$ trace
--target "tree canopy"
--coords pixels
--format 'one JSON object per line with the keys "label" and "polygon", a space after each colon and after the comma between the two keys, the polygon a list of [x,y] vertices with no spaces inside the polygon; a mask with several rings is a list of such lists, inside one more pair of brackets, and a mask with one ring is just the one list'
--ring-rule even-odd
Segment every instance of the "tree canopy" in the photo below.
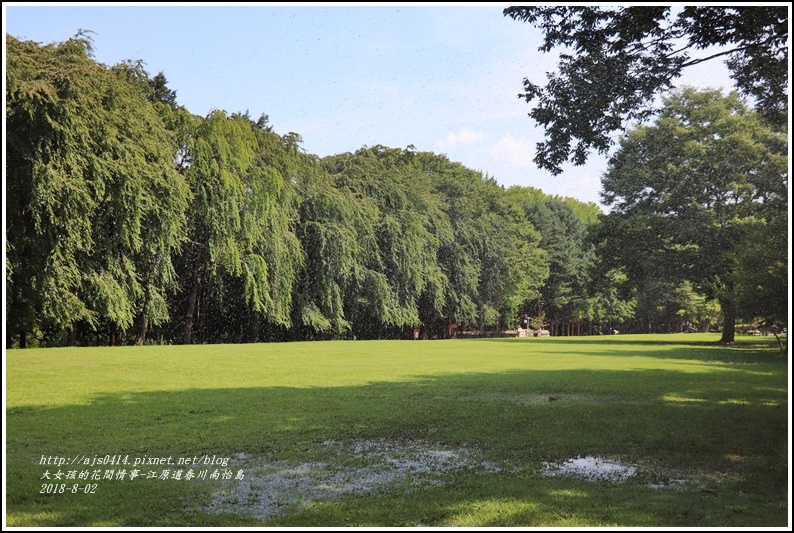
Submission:
{"label": "tree canopy", "polygon": [[[784,5],[758,6],[686,6],[674,15],[670,6],[649,6],[620,7],[562,6],[518,6],[505,8],[504,15],[533,25],[543,32],[544,40],[540,50],[545,54],[561,46],[557,73],[548,73],[545,85],[525,77],[524,90],[518,97],[536,103],[528,115],[545,129],[546,140],[538,143],[535,164],[558,175],[564,162],[583,165],[592,149],[606,155],[614,144],[613,133],[622,130],[629,122],[646,120],[657,112],[656,99],[671,89],[683,70],[706,61],[724,58],[740,94],[753,99],[758,110],[766,120],[778,127],[786,125],[788,113],[788,7]],[[707,50],[705,57],[696,56],[698,50]]]}
{"label": "tree canopy", "polygon": [[745,257],[749,242],[766,233],[770,225],[780,232],[780,221],[787,218],[788,179],[787,134],[775,131],[734,92],[725,97],[718,91],[700,92],[687,88],[666,98],[659,117],[652,126],[635,126],[621,142],[619,150],[611,159],[603,181],[605,203],[614,207],[606,218],[606,253],[614,254],[636,279],[691,281],[702,291],[720,302],[725,318],[722,341],[734,342],[734,319],[744,311],[737,307],[737,283],[763,275],[766,279],[765,290],[786,293],[786,282],[781,265],[788,255],[780,237],[765,239],[751,247],[769,248],[767,252],[755,256],[755,262]]}
{"label": "tree canopy", "polygon": [[81,321],[95,328],[104,322],[114,330],[130,328],[139,312],[154,314],[158,320],[168,316],[158,303],[174,274],[171,259],[185,238],[184,214],[189,196],[186,184],[174,167],[171,137],[154,105],[146,99],[146,73],[137,65],[122,64],[108,69],[91,58],[91,41],[83,37],[55,45],[40,46],[8,36],[7,97],[6,107],[8,140],[7,169],[7,242],[8,328],[23,338],[26,331],[48,327],[70,331]]}
{"label": "tree canopy", "polygon": [[377,145],[321,158],[305,152],[298,133],[275,133],[266,116],[215,109],[203,117],[181,108],[163,73],[151,77],[139,61],[107,66],[93,60],[90,38],[81,34],[65,42],[43,45],[7,36],[6,346],[245,342],[355,338],[442,338],[465,334],[493,334],[522,325],[548,327],[554,335],[597,334],[613,331],[680,331],[684,327],[722,325],[729,341],[737,318],[766,325],[787,321],[788,139],[762,112],[753,109],[736,93],[681,91],[666,99],[655,124],[629,130],[603,178],[605,203],[614,209],[605,216],[597,205],[549,195],[531,187],[502,187],[495,179],[436,153]]}

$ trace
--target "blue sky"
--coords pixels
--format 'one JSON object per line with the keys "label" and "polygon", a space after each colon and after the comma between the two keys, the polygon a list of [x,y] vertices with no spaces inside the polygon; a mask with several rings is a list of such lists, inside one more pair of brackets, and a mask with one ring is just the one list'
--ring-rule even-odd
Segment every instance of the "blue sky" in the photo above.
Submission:
{"label": "blue sky", "polygon": [[[605,158],[594,155],[585,167],[568,166],[560,177],[537,169],[532,162],[536,143],[544,136],[527,115],[530,105],[517,97],[526,76],[537,82],[545,79],[545,72],[554,70],[556,55],[539,53],[540,31],[502,15],[505,4],[284,4],[257,3],[216,5],[210,4],[35,4],[3,3],[3,31],[21,39],[49,43],[68,39],[81,29],[94,31],[95,60],[110,65],[126,59],[143,60],[150,75],[163,71],[179,102],[194,114],[205,115],[215,108],[233,112],[249,111],[255,119],[264,112],[277,133],[297,132],[303,139],[302,149],[322,157],[378,144],[402,149],[411,144],[419,150],[446,154],[450,159],[494,177],[500,184],[538,187],[546,193],[599,203],[600,175],[606,168]],[[679,81],[683,84],[729,88],[731,82],[723,65],[708,61]]]}

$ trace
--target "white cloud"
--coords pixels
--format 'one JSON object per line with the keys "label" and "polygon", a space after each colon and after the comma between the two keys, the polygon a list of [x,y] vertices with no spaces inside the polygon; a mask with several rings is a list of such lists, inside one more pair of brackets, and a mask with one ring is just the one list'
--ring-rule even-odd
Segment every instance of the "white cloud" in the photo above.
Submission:
{"label": "white cloud", "polygon": [[562,196],[572,197],[585,202],[592,202],[601,205],[601,201],[600,192],[602,188],[600,175],[586,169],[582,169],[561,184],[558,191],[550,191],[546,194],[556,194]]}
{"label": "white cloud", "polygon": [[443,139],[436,142],[436,147],[441,150],[447,150],[462,146],[469,146],[485,139],[485,134],[479,131],[476,131],[466,127],[464,127],[455,132],[451,132]]}
{"label": "white cloud", "polygon": [[519,169],[534,168],[533,158],[535,153],[535,142],[528,140],[514,137],[510,134],[502,137],[495,143],[489,146],[486,150],[489,155],[493,158],[502,161],[511,167]]}

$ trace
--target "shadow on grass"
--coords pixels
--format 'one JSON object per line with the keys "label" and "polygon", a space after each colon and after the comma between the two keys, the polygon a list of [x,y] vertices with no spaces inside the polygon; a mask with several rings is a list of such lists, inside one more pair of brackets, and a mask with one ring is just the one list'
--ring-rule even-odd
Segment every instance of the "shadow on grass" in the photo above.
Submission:
{"label": "shadow on grass", "polygon": [[[777,350],[775,345],[767,343],[745,343],[728,346],[709,342],[695,342],[687,343],[668,341],[617,340],[611,337],[598,338],[591,341],[584,338],[568,337],[559,337],[552,340],[522,339],[472,339],[465,341],[474,343],[481,341],[524,345],[528,353],[591,355],[602,356],[634,357],[690,360],[694,362],[723,363],[729,364],[744,363],[750,364],[767,363],[777,364],[787,361],[789,357],[788,353]],[[641,350],[633,349],[634,346],[643,346]],[[604,347],[615,347],[608,350]]]}
{"label": "shadow on grass", "polygon": [[[658,334],[629,334],[627,335],[579,336],[565,336],[521,339],[513,337],[465,339],[471,342],[525,342],[573,344],[634,345],[650,346],[655,345],[664,346],[668,345],[681,346],[724,348],[730,350],[767,350],[774,349],[779,353],[779,344],[776,338],[772,337],[744,336],[737,336],[735,343],[729,344],[720,343],[716,335],[713,340],[703,340],[702,334]],[[783,334],[780,338],[784,346],[787,347],[787,336]]]}
{"label": "shadow on grass", "polygon": [[[324,461],[323,441],[350,443],[363,439],[409,440],[478,448],[488,460],[513,465],[517,474],[498,473],[450,480],[449,484],[406,494],[376,494],[313,505],[295,516],[280,518],[274,525],[507,525],[662,526],[785,525],[787,485],[788,394],[785,367],[775,373],[731,372],[683,372],[664,370],[611,370],[525,371],[419,376],[414,381],[371,383],[363,386],[301,388],[279,387],[200,389],[98,395],[90,405],[7,409],[7,524],[23,526],[229,526],[258,524],[253,518],[211,514],[197,510],[225,480],[101,479],[94,494],[41,494],[44,472],[59,469],[42,463],[44,457],[128,455],[130,461],[142,457],[234,456],[240,452],[267,461]],[[580,455],[606,456],[723,476],[730,480],[719,489],[722,494],[657,491],[623,484],[596,490],[592,484],[539,477],[540,461],[563,460]],[[116,470],[120,466],[81,466],[77,471]],[[725,515],[726,504],[742,511]]]}

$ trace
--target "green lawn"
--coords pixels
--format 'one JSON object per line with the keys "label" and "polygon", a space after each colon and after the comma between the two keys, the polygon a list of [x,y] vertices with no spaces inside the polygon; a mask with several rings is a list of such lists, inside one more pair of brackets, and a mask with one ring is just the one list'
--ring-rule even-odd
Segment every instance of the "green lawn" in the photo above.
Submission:
{"label": "green lawn", "polygon": [[[718,334],[418,341],[345,341],[270,344],[8,350],[6,354],[7,526],[347,526],[783,527],[789,525],[789,360],[771,337],[740,337],[735,347],[717,346]],[[231,458],[224,469],[245,479],[174,479],[176,466],[139,466],[141,477],[129,479],[133,459],[199,457]],[[623,482],[545,475],[545,463],[558,463],[580,456],[607,458],[635,468],[635,474]],[[80,461],[108,455],[127,457],[127,465],[41,464],[51,456]],[[145,479],[144,473],[170,471],[168,479]],[[194,464],[193,473],[213,470]],[[69,470],[79,477],[66,481]]]}

